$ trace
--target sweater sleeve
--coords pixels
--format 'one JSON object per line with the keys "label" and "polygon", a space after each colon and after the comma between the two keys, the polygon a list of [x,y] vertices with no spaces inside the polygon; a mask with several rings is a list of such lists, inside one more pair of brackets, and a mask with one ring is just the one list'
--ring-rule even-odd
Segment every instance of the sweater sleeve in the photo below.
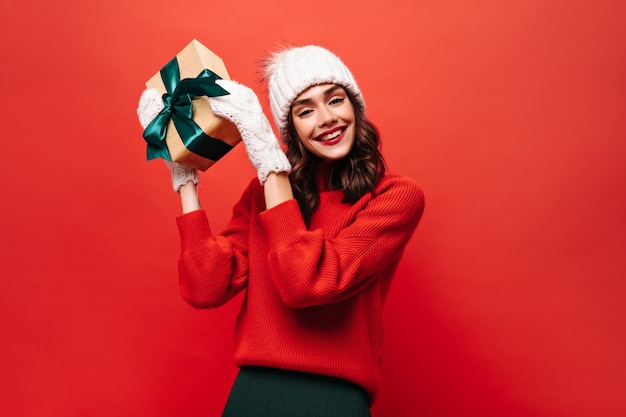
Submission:
{"label": "sweater sleeve", "polygon": [[179,280],[181,294],[184,300],[196,308],[211,308],[221,306],[232,298],[247,285],[248,269],[248,236],[250,213],[251,187],[249,186],[233,209],[233,216],[224,230],[218,236],[212,233],[205,211],[201,210],[194,211],[177,217],[177,223],[181,240],[181,251],[178,262]]}
{"label": "sweater sleeve", "polygon": [[[268,258],[270,273],[274,284],[286,305],[295,308],[299,308],[332,303],[348,299],[368,286],[383,270],[399,260],[404,248],[416,229],[424,209],[424,198],[422,190],[416,182],[405,177],[396,176],[379,185],[371,197],[359,207],[355,218],[334,237],[326,239],[321,229],[307,230],[295,201],[291,200],[262,213],[261,218],[271,249]],[[334,213],[326,213],[331,219]]]}

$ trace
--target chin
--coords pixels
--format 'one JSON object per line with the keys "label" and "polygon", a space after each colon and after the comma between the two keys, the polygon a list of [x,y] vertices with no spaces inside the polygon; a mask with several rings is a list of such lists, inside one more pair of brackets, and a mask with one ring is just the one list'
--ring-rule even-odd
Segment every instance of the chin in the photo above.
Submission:
{"label": "chin", "polygon": [[350,148],[346,149],[338,149],[332,152],[320,152],[316,155],[324,160],[329,161],[337,161],[342,159],[348,156],[349,152],[350,154]]}

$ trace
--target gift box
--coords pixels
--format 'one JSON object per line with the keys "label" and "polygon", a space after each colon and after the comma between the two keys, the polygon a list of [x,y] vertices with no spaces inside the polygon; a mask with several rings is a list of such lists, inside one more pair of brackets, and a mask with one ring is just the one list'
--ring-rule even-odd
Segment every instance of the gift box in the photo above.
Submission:
{"label": "gift box", "polygon": [[163,96],[165,108],[146,128],[143,135],[148,145],[147,152],[148,160],[159,158],[175,161],[204,172],[241,141],[240,135],[235,125],[231,122],[214,114],[206,97],[226,95],[229,93],[214,82],[219,79],[230,79],[222,59],[201,43],[194,39],[157,73],[145,83],[147,88],[156,88]]}

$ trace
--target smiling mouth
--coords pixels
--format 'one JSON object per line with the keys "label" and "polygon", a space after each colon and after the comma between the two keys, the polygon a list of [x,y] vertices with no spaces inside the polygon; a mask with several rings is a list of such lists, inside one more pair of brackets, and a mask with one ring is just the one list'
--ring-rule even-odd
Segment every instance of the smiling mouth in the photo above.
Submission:
{"label": "smiling mouth", "polygon": [[323,142],[327,142],[337,138],[338,137],[342,134],[345,129],[345,127],[341,127],[336,129],[329,133],[322,135],[318,136],[315,140]]}

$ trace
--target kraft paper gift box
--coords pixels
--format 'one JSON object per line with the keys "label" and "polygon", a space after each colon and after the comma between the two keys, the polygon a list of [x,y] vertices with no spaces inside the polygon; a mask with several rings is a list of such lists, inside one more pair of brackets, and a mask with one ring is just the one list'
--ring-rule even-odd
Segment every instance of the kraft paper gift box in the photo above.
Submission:
{"label": "kraft paper gift box", "polygon": [[148,144],[147,160],[158,158],[175,161],[198,170],[205,171],[241,141],[240,134],[233,123],[214,114],[206,96],[221,96],[229,93],[214,82],[217,78],[230,79],[222,59],[201,43],[194,39],[157,73],[145,83],[147,88],[156,88],[164,97],[165,108],[145,129],[144,138]]}

